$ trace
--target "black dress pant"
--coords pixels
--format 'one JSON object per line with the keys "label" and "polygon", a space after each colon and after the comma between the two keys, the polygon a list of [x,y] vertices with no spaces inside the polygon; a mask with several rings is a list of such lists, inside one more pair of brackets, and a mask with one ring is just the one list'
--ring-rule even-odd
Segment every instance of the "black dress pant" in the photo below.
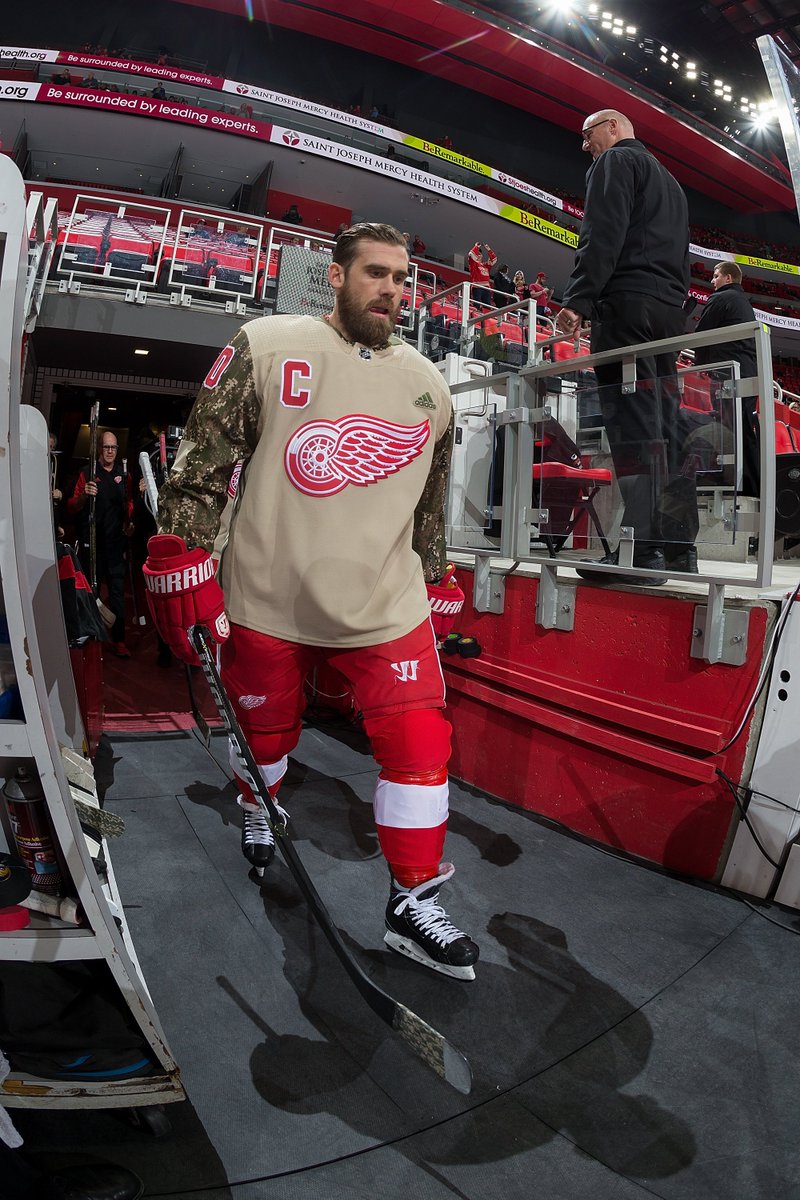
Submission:
{"label": "black dress pant", "polygon": [[[694,543],[699,528],[694,477],[683,460],[679,394],[674,352],[636,359],[636,390],[630,394],[622,393],[622,363],[596,367],[602,416],[624,504],[622,525],[632,526],[639,549],[666,544],[677,550],[682,545]],[[591,351],[596,352],[678,336],[685,331],[685,316],[681,308],[643,294],[617,294],[599,302],[591,333]]]}
{"label": "black dress pant", "polygon": [[[97,545],[97,580],[98,596],[104,584],[106,589],[106,598],[105,602],[116,618],[109,635],[111,642],[125,642],[125,623],[124,600],[126,567],[125,547],[115,545],[105,546],[102,537],[98,534]],[[89,549],[86,545],[85,550],[86,562],[89,563]]]}

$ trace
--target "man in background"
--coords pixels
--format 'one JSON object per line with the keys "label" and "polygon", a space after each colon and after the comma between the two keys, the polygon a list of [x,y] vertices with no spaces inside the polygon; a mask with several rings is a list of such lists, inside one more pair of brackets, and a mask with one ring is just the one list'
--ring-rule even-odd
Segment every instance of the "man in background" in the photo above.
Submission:
{"label": "man in background", "polygon": [[[585,321],[591,321],[592,353],[681,335],[686,330],[683,308],[689,280],[687,200],[676,180],[635,136],[631,121],[619,111],[606,108],[587,117],[581,130],[582,146],[593,160],[587,174],[585,207],[574,268],[566,287],[556,328],[573,337]],[[634,394],[623,393],[621,363],[596,368],[604,423],[624,504],[621,524],[635,529],[634,567],[656,570],[696,570],[697,509],[694,482],[680,476],[679,395],[675,370],[676,355],[672,352],[636,360],[637,384]],[[611,582],[610,576],[585,570],[584,575],[598,582]],[[646,577],[626,576],[626,583],[648,583]],[[600,562],[618,563],[618,550]]]}
{"label": "man in background", "polygon": [[110,648],[119,658],[130,658],[130,652],[125,643],[124,592],[128,541],[133,531],[132,514],[133,508],[126,474],[118,460],[118,445],[116,435],[108,430],[101,434],[99,459],[95,477],[90,479],[88,467],[81,471],[67,506],[68,512],[77,520],[80,540],[84,550],[84,561],[88,563],[90,513],[93,500],[96,541],[96,580],[98,591],[105,584],[107,591],[107,605],[116,618],[110,634]]}
{"label": "man in background", "polygon": [[[706,303],[696,327],[696,333],[757,321],[754,310],[741,285],[742,273],[737,263],[721,260],[715,265],[712,278],[714,292]],[[760,493],[760,460],[758,424],[756,413],[757,397],[748,395],[742,399],[743,441],[743,467],[742,494],[758,497]],[[757,374],[755,340],[741,338],[695,350],[695,366],[730,360],[739,364],[741,379],[754,378]],[[721,375],[727,380],[728,371]]]}

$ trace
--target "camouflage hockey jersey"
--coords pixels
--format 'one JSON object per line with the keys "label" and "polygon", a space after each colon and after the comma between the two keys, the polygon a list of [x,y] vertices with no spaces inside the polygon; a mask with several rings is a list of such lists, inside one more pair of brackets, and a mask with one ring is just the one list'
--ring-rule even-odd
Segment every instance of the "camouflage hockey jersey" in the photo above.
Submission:
{"label": "camouflage hockey jersey", "polygon": [[[248,628],[301,644],[355,646],[378,644],[403,635],[424,621],[429,611],[424,583],[439,580],[445,568],[444,505],[452,435],[452,404],[447,386],[431,363],[398,338],[379,351],[348,343],[322,319],[284,316],[259,318],[243,326],[211,367],[193,409],[169,479],[159,496],[160,529],[183,536],[189,546],[213,547],[224,514],[230,530],[219,570],[229,619]],[[227,511],[229,478],[236,462],[243,461],[235,502]]]}

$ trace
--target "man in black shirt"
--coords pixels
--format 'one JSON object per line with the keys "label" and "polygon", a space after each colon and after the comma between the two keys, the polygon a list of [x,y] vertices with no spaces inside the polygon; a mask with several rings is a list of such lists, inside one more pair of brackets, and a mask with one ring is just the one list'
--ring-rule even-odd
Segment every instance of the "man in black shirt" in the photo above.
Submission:
{"label": "man in black shirt", "polygon": [[493,296],[495,306],[499,308],[508,306],[517,301],[513,281],[509,275],[508,265],[504,263],[497,270],[493,276],[493,283],[494,289]]}
{"label": "man in black shirt", "polygon": [[[685,322],[682,306],[688,287],[688,208],[684,193],[674,178],[635,136],[631,121],[618,111],[609,109],[594,113],[582,124],[582,147],[593,159],[587,178],[584,214],[573,272],[567,284],[557,322],[559,330],[574,337],[585,320],[591,320],[591,351],[596,352],[677,336],[684,332]],[[637,388],[630,394],[623,391],[621,363],[596,368],[604,423],[625,507],[621,524],[633,527],[635,539],[634,565],[641,568],[696,570],[697,507],[694,483],[680,475],[679,394],[673,353],[637,359]],[[610,582],[608,575],[580,572],[600,582]],[[647,583],[646,577],[629,576],[625,582]],[[618,552],[601,561],[617,562]]]}
{"label": "man in black shirt", "polygon": [[[712,330],[757,320],[752,306],[741,286],[742,274],[740,267],[735,262],[721,261],[715,265],[712,278],[714,292],[707,302],[696,327],[696,332]],[[757,397],[749,396],[742,399],[743,437],[743,469],[742,494],[759,497],[760,492],[760,457],[756,409]],[[755,343],[753,339],[736,339],[712,346],[700,347],[695,353],[695,362],[697,366],[712,362],[734,361],[740,365],[740,378],[754,378],[757,374]]]}
{"label": "man in black shirt", "polygon": [[95,516],[98,589],[105,582],[108,593],[108,606],[114,614],[115,622],[111,632],[111,649],[118,657],[126,658],[131,656],[125,644],[124,592],[127,544],[133,529],[131,518],[132,506],[126,476],[117,460],[118,446],[116,436],[110,431],[104,431],[100,439],[100,455],[94,480],[88,477],[88,470],[81,471],[67,506],[69,513],[77,518],[81,543],[87,547],[89,539],[89,518],[92,497],[95,497]]}

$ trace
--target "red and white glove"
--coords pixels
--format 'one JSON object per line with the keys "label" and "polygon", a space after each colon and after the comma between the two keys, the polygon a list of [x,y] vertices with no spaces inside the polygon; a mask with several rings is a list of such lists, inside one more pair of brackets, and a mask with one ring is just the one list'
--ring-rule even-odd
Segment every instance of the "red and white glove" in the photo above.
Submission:
{"label": "red and white glove", "polygon": [[437,641],[443,641],[452,630],[463,608],[465,596],[455,577],[455,566],[449,562],[442,580],[437,584],[426,584],[431,610],[431,620]]}
{"label": "red and white glove", "polygon": [[157,631],[175,656],[195,666],[200,661],[188,638],[188,631],[191,626],[203,624],[217,643],[221,643],[228,638],[230,631],[224,608],[224,595],[215,577],[216,565],[206,550],[199,548],[188,551],[184,540],[174,534],[152,536],[148,543],[148,558],[143,567],[148,606]]}

